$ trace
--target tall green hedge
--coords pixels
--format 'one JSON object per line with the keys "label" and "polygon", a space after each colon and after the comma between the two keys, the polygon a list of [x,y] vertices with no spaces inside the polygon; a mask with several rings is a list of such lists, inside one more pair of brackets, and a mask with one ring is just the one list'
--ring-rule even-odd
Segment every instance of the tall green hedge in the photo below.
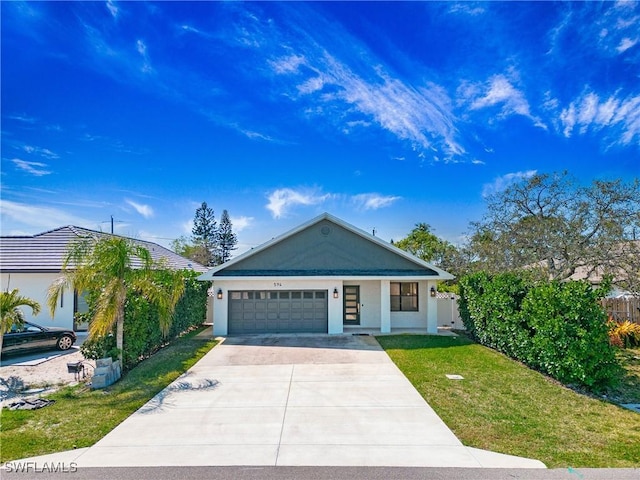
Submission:
{"label": "tall green hedge", "polygon": [[460,314],[469,333],[480,343],[502,352],[566,384],[578,385],[597,391],[614,383],[619,377],[620,369],[607,333],[606,316],[599,303],[601,292],[593,290],[587,282],[567,282],[533,283],[523,274],[507,273],[491,276],[481,272],[464,277],[460,282]]}
{"label": "tall green hedge", "polygon": [[[175,309],[171,326],[166,337],[162,336],[157,309],[141,297],[132,292],[128,294],[125,306],[123,368],[128,370],[160,348],[167,342],[193,327],[202,324],[206,317],[208,283],[196,281],[197,274],[190,271],[185,271],[185,290]],[[114,335],[110,335],[104,338],[85,341],[81,347],[85,357],[94,359],[106,356],[117,358]],[[155,281],[161,282],[165,280],[164,272],[158,270],[155,274]]]}

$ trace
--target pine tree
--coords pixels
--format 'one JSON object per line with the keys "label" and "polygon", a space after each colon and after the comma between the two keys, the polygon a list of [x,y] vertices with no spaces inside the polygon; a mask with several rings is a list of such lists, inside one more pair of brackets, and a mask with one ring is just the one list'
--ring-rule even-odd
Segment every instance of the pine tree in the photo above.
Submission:
{"label": "pine tree", "polygon": [[232,224],[229,217],[228,211],[224,210],[222,214],[219,227],[217,231],[216,239],[217,255],[219,262],[223,263],[229,260],[231,256],[231,252],[236,249],[237,239],[236,235],[232,230]]}
{"label": "pine tree", "polygon": [[213,266],[217,264],[215,251],[216,247],[217,227],[213,209],[209,208],[204,201],[201,206],[195,211],[194,224],[192,230],[192,240],[196,249],[193,259],[206,266]]}

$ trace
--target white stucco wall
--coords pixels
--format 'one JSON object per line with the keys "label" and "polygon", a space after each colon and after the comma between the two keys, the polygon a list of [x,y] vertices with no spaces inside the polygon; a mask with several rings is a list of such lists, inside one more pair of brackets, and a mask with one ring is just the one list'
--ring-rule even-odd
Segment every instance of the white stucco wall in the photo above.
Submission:
{"label": "white stucco wall", "polygon": [[40,304],[41,310],[37,316],[33,316],[30,308],[26,307],[21,308],[25,315],[25,320],[44,326],[53,327],[60,327],[69,329],[73,329],[74,300],[73,291],[65,290],[62,300],[62,306],[59,301],[54,318],[51,317],[47,304],[47,292],[50,285],[59,275],[58,273],[2,273],[0,276],[0,283],[2,290],[12,290],[17,288],[22,296],[28,297],[36,301]]}
{"label": "white stucco wall", "polygon": [[[328,290],[328,333],[337,334],[360,328],[379,329],[386,334],[392,329],[406,328],[423,330],[427,333],[437,333],[438,317],[437,299],[430,297],[430,289],[437,282],[422,280],[418,282],[418,312],[390,312],[389,280],[346,279],[342,280],[327,278],[310,279],[297,277],[281,279],[216,279],[213,285],[212,311],[213,315],[213,335],[218,336],[228,336],[228,291],[242,290]],[[361,322],[359,326],[343,326],[343,289],[345,285],[360,285]],[[221,300],[217,298],[218,289],[222,289],[223,296]],[[333,298],[333,290],[338,289],[339,295],[338,299]],[[410,279],[402,279],[402,281],[413,281]]]}
{"label": "white stucco wall", "polygon": [[423,329],[426,331],[427,327],[427,313],[429,306],[429,300],[428,281],[420,281],[418,284],[418,312],[391,312],[391,328],[400,328]]}

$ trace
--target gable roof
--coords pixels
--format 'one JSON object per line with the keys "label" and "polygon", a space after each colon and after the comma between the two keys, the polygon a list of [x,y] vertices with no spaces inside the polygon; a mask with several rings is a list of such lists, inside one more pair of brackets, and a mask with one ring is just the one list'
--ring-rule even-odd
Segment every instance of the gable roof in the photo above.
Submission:
{"label": "gable roof", "polygon": [[[31,236],[0,236],[0,271],[29,273],[42,272],[60,272],[65,254],[70,243],[79,239],[88,237],[97,238],[108,236],[125,238],[147,249],[155,262],[164,261],[169,268],[177,270],[188,269],[198,272],[205,272],[207,267],[181,256],[170,250],[155,243],[87,229],[74,226],[66,226]],[[133,268],[140,266],[140,262],[132,259]]]}
{"label": "gable roof", "polygon": [[200,280],[213,280],[220,277],[283,277],[334,276],[401,277],[421,277],[440,280],[453,279],[452,275],[390,244],[327,213],[323,214],[221,265],[215,267],[199,277]]}

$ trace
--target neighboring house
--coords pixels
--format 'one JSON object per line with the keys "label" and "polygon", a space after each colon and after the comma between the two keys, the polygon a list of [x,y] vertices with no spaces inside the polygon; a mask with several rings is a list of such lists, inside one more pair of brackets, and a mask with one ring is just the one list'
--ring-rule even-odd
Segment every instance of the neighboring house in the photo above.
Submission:
{"label": "neighboring house", "polygon": [[212,281],[214,335],[262,333],[328,333],[333,334],[368,329],[385,333],[395,329],[418,329],[431,333],[437,333],[437,311],[436,286],[438,281],[452,279],[452,275],[419,259],[412,255],[335,217],[325,213],[300,226],[209,271],[198,278],[204,281]]}
{"label": "neighboring house", "polygon": [[[60,276],[63,261],[70,243],[84,237],[113,236],[109,234],[74,226],[65,226],[53,230],[31,236],[0,236],[0,288],[4,290],[18,288],[21,295],[28,297],[40,303],[42,312],[37,316],[32,316],[30,310],[25,310],[25,319],[46,326],[56,326],[81,331],[87,329],[87,325],[74,322],[74,314],[88,311],[83,296],[73,291],[66,292],[61,296],[54,320],[51,318],[47,305],[47,291],[52,282]],[[207,268],[154,243],[135,239],[130,240],[148,249],[154,261],[164,261],[167,267],[173,269],[189,269],[199,272],[205,272]]]}

